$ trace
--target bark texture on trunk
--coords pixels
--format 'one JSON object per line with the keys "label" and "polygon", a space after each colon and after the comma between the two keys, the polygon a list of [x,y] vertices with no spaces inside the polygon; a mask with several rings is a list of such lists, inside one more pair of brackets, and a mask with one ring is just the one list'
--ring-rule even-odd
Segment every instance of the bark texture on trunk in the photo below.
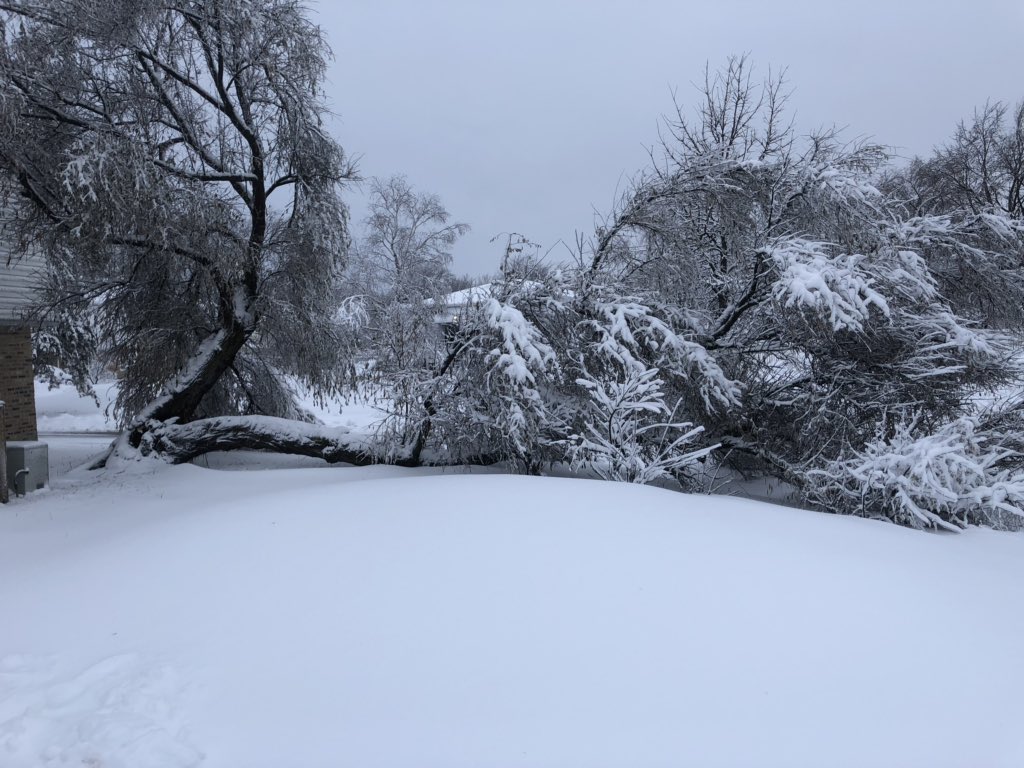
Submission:
{"label": "bark texture on trunk", "polygon": [[201,419],[187,424],[168,423],[150,423],[139,448],[144,455],[155,453],[174,463],[184,463],[203,454],[214,451],[255,450],[309,456],[322,459],[330,463],[346,463],[361,466],[382,462],[382,458],[373,454],[372,448],[364,440],[344,429],[326,427],[274,417],[251,417],[242,416]]}
{"label": "bark texture on trunk", "polygon": [[252,302],[250,297],[235,296],[230,299],[225,294],[221,300],[225,308],[222,317],[222,328],[203,341],[188,364],[165,384],[160,395],[137,415],[127,431],[127,443],[134,448],[140,447],[145,435],[154,423],[164,423],[169,421],[188,422],[198,408],[203,398],[233,364],[237,355],[249,339],[255,329],[255,320],[250,308]]}
{"label": "bark texture on trunk", "polygon": [[202,419],[183,424],[150,422],[142,437],[139,451],[144,455],[157,455],[175,464],[184,463],[204,454],[216,451],[253,450],[313,457],[332,463],[343,463],[359,466],[385,464],[407,467],[438,465],[489,465],[499,462],[502,457],[492,454],[482,454],[455,462],[422,455],[411,450],[403,454],[386,453],[367,441],[366,437],[343,428],[334,428],[274,417],[256,416],[237,416]]}

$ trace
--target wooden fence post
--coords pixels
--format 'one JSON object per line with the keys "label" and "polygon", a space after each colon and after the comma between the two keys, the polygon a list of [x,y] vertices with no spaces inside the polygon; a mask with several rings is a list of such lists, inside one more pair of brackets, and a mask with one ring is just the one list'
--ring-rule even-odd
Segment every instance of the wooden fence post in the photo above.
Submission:
{"label": "wooden fence post", "polygon": [[5,406],[3,401],[0,401],[0,503],[5,504],[9,502],[9,494],[7,474],[6,444]]}

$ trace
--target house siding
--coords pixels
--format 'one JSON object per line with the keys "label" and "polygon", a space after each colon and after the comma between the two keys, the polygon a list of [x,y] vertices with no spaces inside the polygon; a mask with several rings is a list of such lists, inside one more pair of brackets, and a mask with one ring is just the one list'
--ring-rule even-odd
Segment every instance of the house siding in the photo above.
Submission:
{"label": "house siding", "polygon": [[36,411],[32,359],[31,331],[25,319],[26,312],[33,302],[42,280],[41,276],[44,262],[40,254],[25,254],[16,244],[6,225],[10,217],[9,208],[3,208],[0,202],[0,400],[5,401],[6,438],[12,440],[37,440]]}
{"label": "house siding", "polygon": [[15,244],[13,237],[7,230],[6,224],[10,215],[8,211],[0,208],[0,325],[8,326],[20,324],[43,282],[44,261],[41,254],[21,251]]}

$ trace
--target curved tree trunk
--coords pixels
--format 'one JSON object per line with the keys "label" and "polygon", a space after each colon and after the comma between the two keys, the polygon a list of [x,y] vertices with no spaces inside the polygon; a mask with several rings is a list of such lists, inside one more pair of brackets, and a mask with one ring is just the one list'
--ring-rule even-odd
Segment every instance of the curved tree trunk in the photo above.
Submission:
{"label": "curved tree trunk", "polygon": [[[163,385],[161,394],[139,412],[113,443],[108,452],[90,466],[94,469],[105,467],[111,456],[130,453],[144,448],[149,433],[165,429],[168,425],[188,423],[204,397],[232,365],[236,357],[255,329],[256,320],[251,299],[246,290],[239,287],[229,301],[222,295],[222,328],[201,342],[190,361]],[[237,443],[234,448],[251,447],[259,450],[260,445],[246,446]]]}
{"label": "curved tree trunk", "polygon": [[154,422],[166,422],[172,420],[186,422],[190,420],[203,398],[232,365],[236,357],[255,329],[255,318],[251,308],[252,301],[239,288],[230,302],[223,301],[222,328],[201,342],[191,360],[165,384],[161,393],[135,417],[126,431],[128,443],[136,449],[140,446],[143,436]]}
{"label": "curved tree trunk", "polygon": [[[453,463],[425,458],[420,453],[390,454],[380,451],[362,435],[343,428],[333,428],[275,417],[258,416],[209,417],[185,424],[169,423],[152,423],[141,439],[140,452],[145,455],[156,454],[172,463],[184,463],[211,451],[257,450],[319,458],[329,463],[344,463],[360,466],[386,464],[407,467]],[[501,460],[498,455],[482,454],[456,463],[460,465],[491,465]]]}
{"label": "curved tree trunk", "polygon": [[208,452],[238,450],[259,450],[315,457],[331,463],[346,463],[361,466],[382,462],[363,438],[343,428],[331,428],[275,417],[257,416],[207,418],[184,424],[168,423],[153,424],[143,436],[140,451],[144,454],[156,453],[173,463],[183,463]]}

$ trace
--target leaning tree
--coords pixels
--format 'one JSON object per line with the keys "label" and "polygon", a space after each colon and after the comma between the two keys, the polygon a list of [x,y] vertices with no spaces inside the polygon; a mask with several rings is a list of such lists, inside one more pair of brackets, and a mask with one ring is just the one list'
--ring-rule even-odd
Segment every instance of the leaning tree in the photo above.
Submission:
{"label": "leaning tree", "polygon": [[115,452],[159,448],[178,461],[216,447],[260,446],[360,460],[337,435],[314,439],[271,417],[299,416],[288,382],[301,381],[322,395],[336,388],[349,333],[337,311],[336,277],[343,269],[349,245],[347,209],[338,192],[353,170],[324,125],[326,108],[321,86],[329,50],[322,33],[297,0],[0,0],[0,195],[17,205],[16,234],[26,246],[43,249],[50,263],[46,313],[78,331],[62,362],[81,380],[95,339],[105,363],[120,373],[123,384],[117,406],[125,427]]}

